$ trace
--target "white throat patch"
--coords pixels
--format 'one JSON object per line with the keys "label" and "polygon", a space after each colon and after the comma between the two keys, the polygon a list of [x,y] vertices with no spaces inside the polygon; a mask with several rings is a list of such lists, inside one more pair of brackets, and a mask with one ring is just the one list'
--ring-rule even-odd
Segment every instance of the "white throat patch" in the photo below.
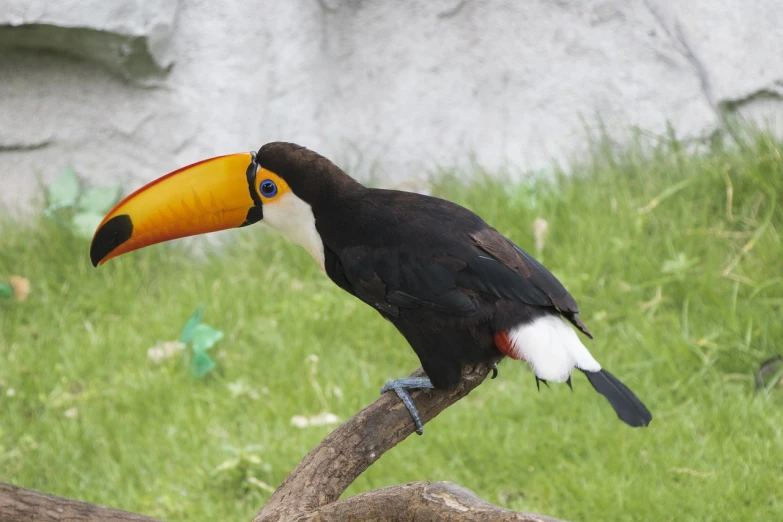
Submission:
{"label": "white throat patch", "polygon": [[263,205],[263,222],[276,230],[290,240],[306,249],[325,272],[325,266],[323,242],[315,226],[315,219],[310,205],[298,197],[292,192],[286,192],[274,201]]}

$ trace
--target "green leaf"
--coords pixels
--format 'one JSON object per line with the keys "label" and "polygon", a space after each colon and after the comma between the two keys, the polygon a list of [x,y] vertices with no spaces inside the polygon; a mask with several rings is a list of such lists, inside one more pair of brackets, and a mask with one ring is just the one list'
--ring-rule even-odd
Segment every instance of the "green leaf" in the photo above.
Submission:
{"label": "green leaf", "polygon": [[205,308],[205,305],[201,305],[188,320],[185,325],[182,331],[180,336],[179,341],[186,344],[190,343],[193,339],[195,328],[199,325],[203,312]]}
{"label": "green leaf", "polygon": [[191,370],[194,376],[198,378],[203,378],[208,373],[216,367],[215,362],[203,351],[196,351],[191,361]]}
{"label": "green leaf", "polygon": [[4,283],[0,283],[0,297],[11,297],[14,295],[14,291],[12,286],[8,283],[2,282]]}
{"label": "green leaf", "polygon": [[202,352],[208,350],[224,336],[223,332],[205,324],[199,324],[194,327],[192,336],[193,348],[195,352]]}
{"label": "green leaf", "polygon": [[119,185],[105,187],[94,187],[87,190],[80,197],[77,204],[77,209],[85,212],[105,215],[119,199],[121,188]]}
{"label": "green leaf", "polygon": [[46,188],[46,196],[50,208],[68,206],[75,204],[79,195],[80,188],[79,181],[75,172],[71,168],[66,168],[51,185]]}
{"label": "green leaf", "polygon": [[89,212],[79,213],[73,216],[70,227],[74,234],[80,237],[87,239],[92,238],[96,230],[103,218],[103,215]]}

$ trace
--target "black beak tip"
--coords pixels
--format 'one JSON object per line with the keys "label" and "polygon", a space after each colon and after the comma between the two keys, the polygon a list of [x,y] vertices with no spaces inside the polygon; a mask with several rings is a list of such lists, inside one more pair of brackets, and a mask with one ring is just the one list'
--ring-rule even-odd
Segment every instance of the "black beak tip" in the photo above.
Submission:
{"label": "black beak tip", "polygon": [[130,215],[122,214],[112,218],[105,223],[97,230],[92,242],[90,249],[90,258],[94,267],[97,267],[99,262],[109,255],[112,251],[132,237],[133,225]]}

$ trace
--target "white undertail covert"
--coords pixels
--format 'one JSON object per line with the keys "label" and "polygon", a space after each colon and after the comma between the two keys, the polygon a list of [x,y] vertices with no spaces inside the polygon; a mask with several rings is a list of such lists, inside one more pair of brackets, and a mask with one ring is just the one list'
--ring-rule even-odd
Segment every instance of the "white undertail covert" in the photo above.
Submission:
{"label": "white undertail covert", "polygon": [[572,327],[560,315],[546,315],[526,324],[515,327],[509,331],[508,335],[512,357],[522,359],[528,362],[539,379],[555,382],[566,382],[574,368],[592,372],[600,371],[601,367],[581,341]]}

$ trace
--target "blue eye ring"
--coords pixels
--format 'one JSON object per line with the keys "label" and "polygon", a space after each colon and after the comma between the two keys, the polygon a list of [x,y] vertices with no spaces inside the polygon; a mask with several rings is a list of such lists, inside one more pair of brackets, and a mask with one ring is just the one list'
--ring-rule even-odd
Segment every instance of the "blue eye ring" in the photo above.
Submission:
{"label": "blue eye ring", "polygon": [[258,188],[260,195],[266,198],[271,198],[275,197],[278,193],[278,188],[275,182],[270,179],[265,179],[259,184]]}

